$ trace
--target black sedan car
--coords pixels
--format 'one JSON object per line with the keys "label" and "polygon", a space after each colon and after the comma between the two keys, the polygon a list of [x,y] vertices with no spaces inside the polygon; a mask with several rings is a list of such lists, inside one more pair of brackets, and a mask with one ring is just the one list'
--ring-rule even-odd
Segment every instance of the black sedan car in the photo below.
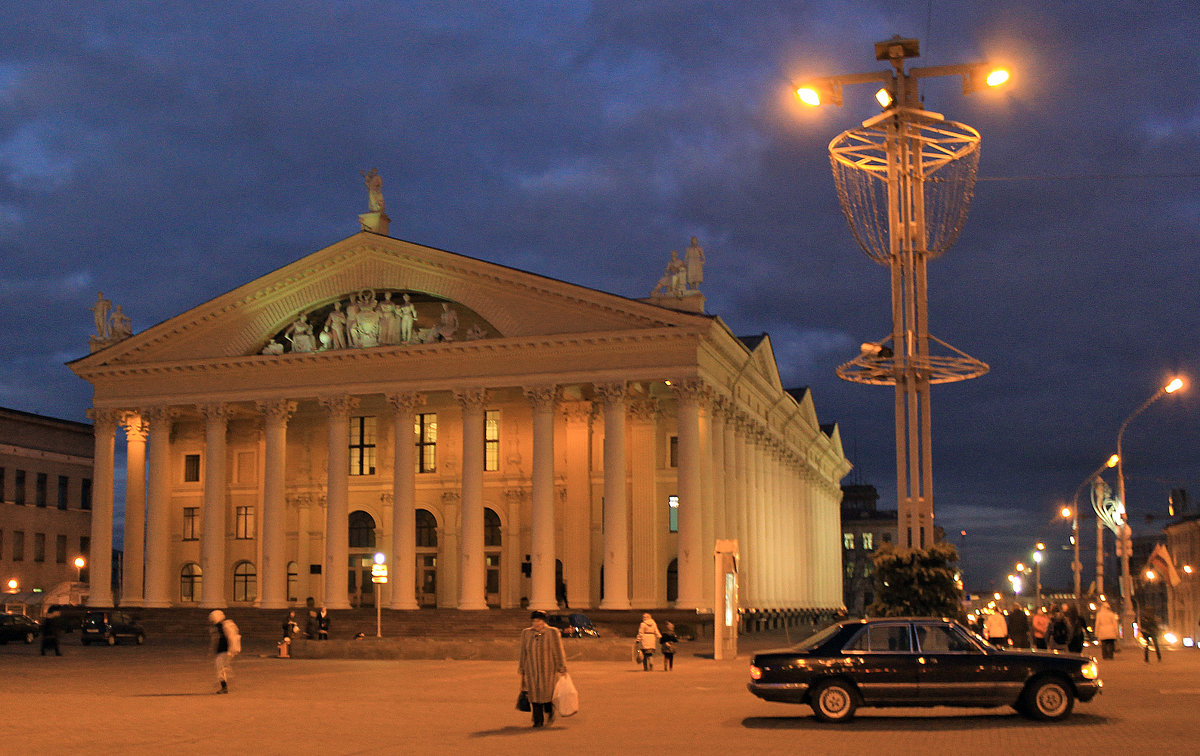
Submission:
{"label": "black sedan car", "polygon": [[117,610],[94,610],[86,613],[83,620],[81,641],[84,646],[94,642],[115,645],[121,637],[128,639],[139,645],[145,642],[145,631],[137,622],[124,612]]}
{"label": "black sedan car", "polygon": [[979,707],[1009,706],[1035,720],[1061,720],[1069,715],[1076,700],[1087,702],[1100,692],[1102,685],[1095,659],[1054,652],[997,649],[953,620],[932,618],[875,618],[842,622],[826,628],[793,648],[756,653],[752,659],[749,691],[764,700],[808,705],[823,722],[844,722],[852,719],[858,706],[885,707],[911,707],[934,706]]}
{"label": "black sedan car", "polygon": [[567,615],[548,615],[547,620],[548,624],[559,629],[564,638],[598,637],[599,633],[594,627],[592,622],[586,615],[579,613],[574,613]]}
{"label": "black sedan car", "polygon": [[6,643],[11,640],[20,641],[29,645],[40,632],[39,626],[35,621],[24,615],[4,613],[0,615],[0,644]]}

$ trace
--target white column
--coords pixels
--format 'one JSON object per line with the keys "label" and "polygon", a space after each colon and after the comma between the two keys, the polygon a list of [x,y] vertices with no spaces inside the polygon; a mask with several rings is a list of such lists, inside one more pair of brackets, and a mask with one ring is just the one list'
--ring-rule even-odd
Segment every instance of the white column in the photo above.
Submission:
{"label": "white column", "polygon": [[732,531],[728,528],[727,513],[729,506],[727,498],[726,435],[729,400],[723,397],[714,398],[711,410],[711,471],[713,504],[712,509],[713,531],[714,543],[708,545],[715,547],[715,539],[726,539],[733,538]]}
{"label": "white column", "polygon": [[455,395],[462,409],[462,497],[461,508],[462,518],[460,564],[460,610],[486,610],[486,571],[484,545],[484,512],[482,491],[485,441],[484,436],[485,407],[488,397],[486,389],[455,390]]}
{"label": "white column", "polygon": [[[748,423],[743,415],[736,413],[734,419],[730,424],[734,428],[735,440],[732,448],[734,453],[733,462],[735,473],[734,485],[731,489],[734,503],[734,535],[739,544],[740,560],[744,566],[750,537],[749,514],[748,504],[750,480],[747,457],[747,441]],[[744,571],[739,577],[741,595],[738,600],[746,606],[751,594]]]}
{"label": "white column", "polygon": [[701,481],[703,472],[701,434],[700,404],[708,389],[699,381],[678,382],[672,386],[677,396],[678,450],[677,487],[679,500],[678,517],[678,552],[677,557],[678,593],[676,609],[697,609],[704,605],[703,594],[708,582],[701,571],[707,562],[703,539],[703,487]]}
{"label": "white column", "polygon": [[266,609],[282,608],[288,606],[287,593],[286,523],[286,495],[285,490],[286,472],[287,425],[297,406],[296,402],[282,399],[257,403],[258,409],[265,413],[265,464],[263,498],[263,525],[261,534],[263,557],[260,581],[262,588],[259,607]]}
{"label": "white column", "polygon": [[563,401],[559,405],[565,421],[566,473],[565,499],[562,503],[564,548],[561,555],[568,602],[572,609],[583,609],[593,605],[592,586],[593,555],[592,550],[592,515],[593,507],[591,474],[592,468],[591,447],[593,403],[589,401]]}
{"label": "white column", "polygon": [[93,479],[89,563],[89,606],[109,607],[114,605],[111,587],[112,579],[111,567],[112,563],[115,445],[115,435],[119,414],[111,410],[92,408],[87,413],[93,422],[94,440]]}
{"label": "white column", "polygon": [[296,598],[302,602],[313,595],[313,583],[310,574],[310,567],[312,563],[311,540],[311,516],[312,504],[311,499],[307,494],[291,499],[297,510],[297,548],[296,553],[298,577]]}
{"label": "white column", "polygon": [[349,431],[349,412],[359,404],[356,397],[343,395],[319,398],[319,402],[328,412],[328,424],[327,509],[326,513],[324,579],[325,590],[324,606],[328,609],[350,609],[348,590],[349,553],[348,536]]}
{"label": "white column", "polygon": [[414,419],[414,409],[424,404],[424,395],[412,393],[388,395],[387,399],[392,410],[393,428],[393,521],[392,525],[393,539],[389,573],[392,586],[390,608],[398,610],[415,610],[420,608],[415,596],[416,571],[415,566],[415,477],[416,473]]}
{"label": "white column", "polygon": [[[171,478],[170,455],[170,434],[176,410],[165,407],[157,407],[144,414],[149,418],[149,476],[145,557],[146,561],[146,579],[144,605],[153,609],[171,606],[170,579],[170,553],[170,496]],[[206,586],[210,582],[206,573],[202,584]],[[219,573],[215,576],[219,585],[223,582]]]}
{"label": "white column", "polygon": [[749,576],[753,606],[760,609],[768,607],[766,591],[767,580],[764,549],[765,529],[762,501],[762,465],[761,432],[757,425],[750,431],[748,451],[748,466],[750,481],[748,488],[750,517],[749,546],[748,550]]}
{"label": "white column", "polygon": [[146,490],[146,444],[148,430],[140,415],[129,412],[122,420],[126,437],[126,473],[124,539],[123,543],[121,605],[133,607],[141,606],[144,592],[144,558]]}
{"label": "white column", "polygon": [[631,607],[629,596],[629,522],[626,489],[626,388],[625,383],[595,384],[596,395],[603,401],[605,429],[603,447],[604,481],[604,597],[600,605],[601,609],[625,610]]}
{"label": "white column", "polygon": [[701,401],[699,419],[701,510],[701,548],[700,571],[701,601],[700,608],[711,608],[714,598],[711,577],[714,573],[714,552],[715,538],[714,515],[714,480],[712,433],[712,420],[713,410],[711,403],[712,394],[710,390]]}
{"label": "white column", "polygon": [[554,410],[561,393],[557,385],[525,387],[524,392],[531,405],[533,456],[532,462],[531,535],[531,593],[529,605],[531,609],[553,611],[558,609],[555,580],[556,553],[555,540],[556,533],[554,491]]}
{"label": "white column", "polygon": [[[226,558],[226,435],[229,413],[228,406],[221,404],[198,406],[205,423],[204,483],[202,517],[201,552],[202,587],[200,606],[207,608],[219,608],[227,605],[225,590]],[[154,434],[152,426],[151,441],[153,455]],[[151,473],[153,479],[155,466],[152,458]]]}
{"label": "white column", "polygon": [[657,400],[636,400],[630,403],[630,446],[628,453],[631,483],[630,516],[631,574],[632,578],[631,603],[637,607],[652,607],[665,606],[666,565],[660,561],[659,544],[665,532],[668,502],[665,496],[660,498],[656,484]]}

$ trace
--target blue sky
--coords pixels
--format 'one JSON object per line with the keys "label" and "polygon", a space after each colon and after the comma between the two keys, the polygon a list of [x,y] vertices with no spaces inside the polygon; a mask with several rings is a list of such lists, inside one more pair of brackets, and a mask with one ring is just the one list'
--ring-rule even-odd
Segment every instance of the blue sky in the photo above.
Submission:
{"label": "blue sky", "polygon": [[[1200,243],[1200,53],[1173,2],[1093,3],[1086,15],[1072,2],[641,2],[9,3],[0,9],[0,325],[10,344],[0,370],[0,406],[81,420],[91,391],[62,364],[86,353],[96,290],[122,306],[138,331],[354,233],[366,200],[359,171],[376,166],[382,174],[393,236],[632,297],[648,294],[670,253],[697,235],[705,248],[707,305],[739,334],[770,332],[786,384],[811,387],[820,420],[838,423],[859,479],[895,503],[891,390],[841,382],[833,368],[890,331],[888,274],[858,249],[840,212],[826,147],[834,136],[879,112],[867,87],[848,88],[844,108],[804,109],[790,91],[809,76],[878,70],[872,44],[897,34],[921,38],[921,66],[995,59],[1011,64],[1015,78],[1004,91],[963,96],[957,80],[928,80],[921,86],[927,107],[982,132],[981,178],[957,246],[929,265],[931,332],[992,366],[987,377],[933,391],[935,509],[946,531],[968,530],[964,557],[970,585],[998,580],[1038,540],[1063,545],[1068,531],[1053,520],[1057,506],[1112,451],[1120,422],[1176,371],[1200,380],[1200,318],[1193,272]],[[1161,528],[1169,489],[1190,486],[1200,498],[1199,388],[1160,401],[1132,425],[1125,438],[1129,502],[1137,535]],[[1047,578],[1068,583],[1065,551],[1047,563]],[[1083,548],[1094,548],[1089,519]]]}

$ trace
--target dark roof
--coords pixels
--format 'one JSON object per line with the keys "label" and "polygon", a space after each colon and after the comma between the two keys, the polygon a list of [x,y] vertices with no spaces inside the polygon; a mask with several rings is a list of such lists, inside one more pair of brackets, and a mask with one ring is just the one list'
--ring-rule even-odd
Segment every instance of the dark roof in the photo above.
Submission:
{"label": "dark roof", "polygon": [[750,351],[754,350],[761,344],[763,340],[767,338],[767,333],[764,332],[757,335],[749,336],[741,336],[737,337]]}
{"label": "dark roof", "polygon": [[836,423],[829,423],[827,424],[820,424],[820,430],[831,438],[836,428]]}

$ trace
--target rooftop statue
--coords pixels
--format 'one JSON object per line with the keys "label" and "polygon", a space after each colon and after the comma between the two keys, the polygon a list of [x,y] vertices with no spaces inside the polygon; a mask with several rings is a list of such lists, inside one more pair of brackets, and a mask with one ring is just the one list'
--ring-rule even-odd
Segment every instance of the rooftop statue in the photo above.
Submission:
{"label": "rooftop statue", "polygon": [[98,292],[97,301],[90,309],[94,312],[94,319],[97,332],[96,336],[100,339],[107,340],[111,334],[110,333],[109,314],[112,302],[105,298],[102,292]]}
{"label": "rooftop statue", "polygon": [[363,170],[361,174],[368,189],[369,207],[369,211],[381,213],[385,212],[385,204],[382,192],[382,180],[376,168],[372,168],[369,172]]}
{"label": "rooftop statue", "polygon": [[704,250],[699,245],[697,237],[693,236],[686,251],[684,260],[686,268],[686,284],[688,289],[697,290],[703,281],[703,266],[705,262]]}

